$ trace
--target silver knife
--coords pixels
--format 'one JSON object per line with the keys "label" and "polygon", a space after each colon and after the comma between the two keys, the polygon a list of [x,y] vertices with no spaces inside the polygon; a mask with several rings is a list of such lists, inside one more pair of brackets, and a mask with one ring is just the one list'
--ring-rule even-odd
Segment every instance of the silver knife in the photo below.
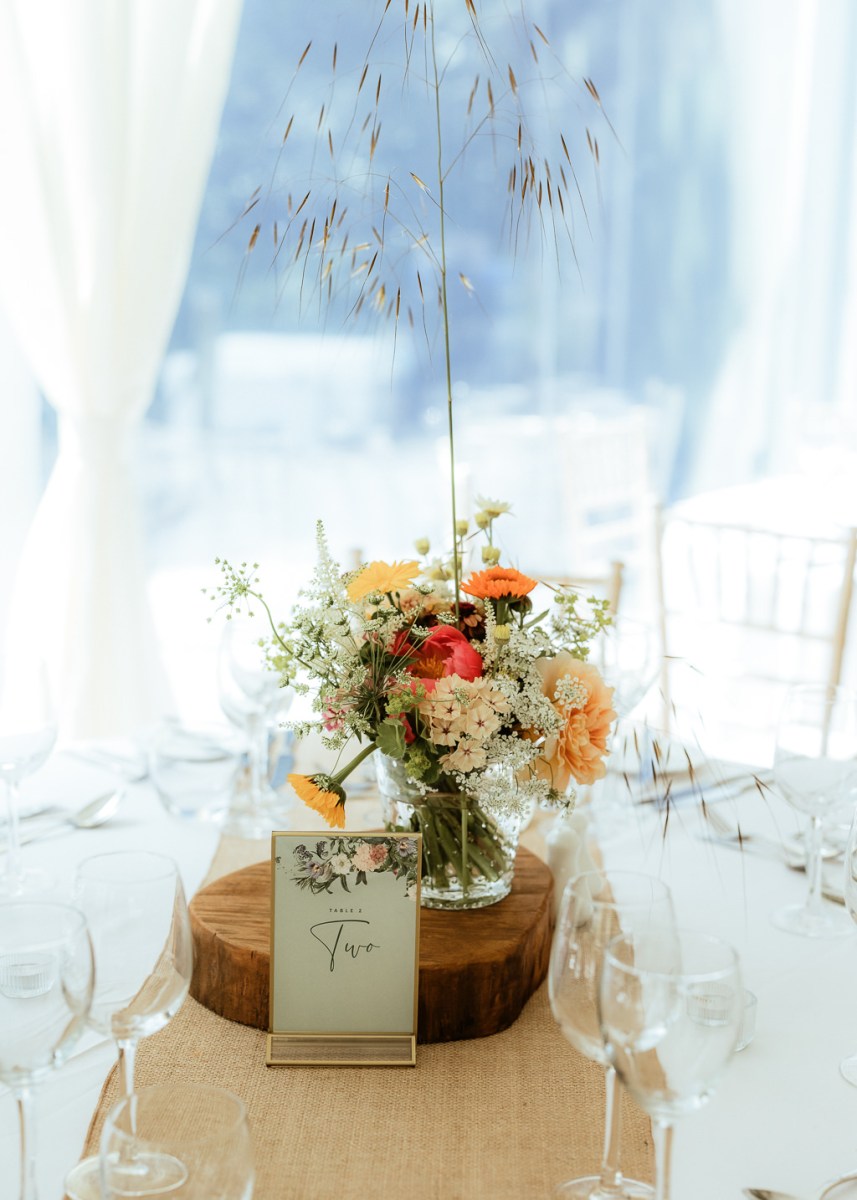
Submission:
{"label": "silver knife", "polygon": [[[806,872],[806,862],[790,858],[771,840],[770,842],[754,840],[751,834],[743,841],[725,837],[721,838],[716,836],[700,835],[702,840],[719,847],[731,848],[747,853],[774,859],[794,871]],[[839,889],[822,878],[822,895],[826,899],[844,906],[846,903],[843,889]],[[772,1197],[776,1198],[776,1193],[769,1193]],[[794,1200],[787,1196],[785,1200]]]}

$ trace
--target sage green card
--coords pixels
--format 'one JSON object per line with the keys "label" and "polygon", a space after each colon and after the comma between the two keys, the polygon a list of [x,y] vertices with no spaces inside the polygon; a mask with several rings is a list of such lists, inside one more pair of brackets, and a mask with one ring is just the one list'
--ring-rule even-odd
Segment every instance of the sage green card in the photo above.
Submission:
{"label": "sage green card", "polygon": [[[411,1044],[416,1036],[421,838],[412,834],[334,834],[285,832],[272,835],[272,917],[270,1033],[319,1036],[330,1051],[329,1039],[369,1035],[405,1037]],[[336,1056],[322,1053],[315,1061],[342,1061]],[[314,1061],[304,1054],[299,1061]]]}

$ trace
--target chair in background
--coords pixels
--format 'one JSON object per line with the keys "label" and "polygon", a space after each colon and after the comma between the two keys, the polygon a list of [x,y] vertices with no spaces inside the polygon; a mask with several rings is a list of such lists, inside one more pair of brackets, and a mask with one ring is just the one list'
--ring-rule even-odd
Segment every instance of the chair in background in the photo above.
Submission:
{"label": "chair in background", "polygon": [[635,547],[646,534],[646,525],[653,503],[650,464],[650,414],[642,407],[627,406],[609,414],[576,413],[561,434],[564,535],[574,562],[584,567],[593,562],[603,562],[609,557],[627,559],[627,552]]}
{"label": "chair in background", "polygon": [[610,562],[604,574],[587,575],[535,574],[538,581],[550,588],[570,588],[586,596],[593,595],[608,601],[611,615],[615,617],[619,612],[624,580],[624,563],[616,560]]}
{"label": "chair in background", "polygon": [[857,529],[847,529],[839,536],[811,536],[777,532],[747,525],[684,518],[679,512],[658,512],[656,537],[658,614],[662,654],[661,687],[664,731],[687,733],[681,726],[690,718],[708,752],[740,761],[762,763],[769,761],[776,724],[786,689],[792,683],[822,683],[835,686],[841,681],[857,554]]}

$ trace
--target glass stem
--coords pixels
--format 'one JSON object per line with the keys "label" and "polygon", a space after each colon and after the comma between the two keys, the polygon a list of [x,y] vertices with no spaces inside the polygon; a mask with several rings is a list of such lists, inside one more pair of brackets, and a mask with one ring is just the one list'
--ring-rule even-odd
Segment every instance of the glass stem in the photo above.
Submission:
{"label": "glass stem", "polygon": [[123,1098],[129,1098],[134,1092],[134,1073],[137,1044],[136,1040],[128,1039],[117,1040],[119,1055],[118,1061],[120,1086]]}
{"label": "glass stem", "polygon": [[818,815],[812,815],[810,822],[809,837],[806,850],[807,873],[808,879],[808,892],[806,904],[806,911],[814,915],[821,915],[824,911],[824,902],[822,896],[822,865],[821,861],[822,843],[822,820]]}
{"label": "glass stem", "polygon": [[18,808],[18,786],[8,779],[5,786],[7,817],[7,827],[6,831],[7,843],[7,875],[8,891],[10,895],[15,896],[20,895],[23,890],[23,880]]}
{"label": "glass stem", "polygon": [[27,1087],[21,1087],[15,1094],[19,1114],[20,1148],[20,1200],[37,1200],[34,1097],[32,1090]]}
{"label": "glass stem", "polygon": [[608,1064],[605,1076],[605,1135],[598,1191],[598,1195],[606,1197],[621,1196],[622,1173],[620,1166],[621,1126],[620,1093],[620,1084],[615,1070]]}
{"label": "glass stem", "polygon": [[[119,1055],[118,1062],[120,1087],[123,1099],[129,1099],[134,1094],[134,1079],[137,1039],[122,1039],[117,1041]],[[129,1139],[122,1144],[120,1148],[118,1162],[120,1166],[128,1167],[134,1163],[136,1154],[133,1144],[133,1140]]]}
{"label": "glass stem", "polygon": [[655,1200],[670,1200],[671,1157],[673,1128],[671,1123],[655,1120],[653,1124],[653,1134],[656,1164],[656,1183]]}

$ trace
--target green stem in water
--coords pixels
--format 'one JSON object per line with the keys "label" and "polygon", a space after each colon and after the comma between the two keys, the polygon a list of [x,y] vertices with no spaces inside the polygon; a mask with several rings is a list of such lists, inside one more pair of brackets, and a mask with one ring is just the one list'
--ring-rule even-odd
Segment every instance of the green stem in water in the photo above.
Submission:
{"label": "green stem in water", "polygon": [[434,822],[434,814],[426,805],[417,809],[419,827],[424,839],[424,857],[435,886],[441,889],[449,886],[444,866],[445,860],[436,836]]}
{"label": "green stem in water", "polygon": [[461,805],[460,814],[461,860],[461,869],[460,878],[463,890],[466,894],[468,888],[469,879],[468,856],[468,817],[467,802],[463,801]]}
{"label": "green stem in water", "polygon": [[453,405],[447,288],[447,264],[445,242],[445,213],[440,86],[435,39],[435,27],[434,4],[429,4],[429,17],[431,24],[431,47],[434,83],[437,145],[437,164],[439,215],[441,282],[441,301],[444,341],[446,384],[448,408],[448,433],[451,477],[451,488],[453,561],[456,623],[460,618],[459,601],[460,571],[457,550],[457,526]]}
{"label": "green stem in water", "polygon": [[[450,831],[449,827],[443,819],[443,815],[439,814],[440,818],[437,822],[435,828],[442,847],[446,855],[448,861],[455,866],[457,872],[460,861],[459,849],[456,843],[455,838]],[[460,880],[460,881],[464,887],[464,881]]]}

